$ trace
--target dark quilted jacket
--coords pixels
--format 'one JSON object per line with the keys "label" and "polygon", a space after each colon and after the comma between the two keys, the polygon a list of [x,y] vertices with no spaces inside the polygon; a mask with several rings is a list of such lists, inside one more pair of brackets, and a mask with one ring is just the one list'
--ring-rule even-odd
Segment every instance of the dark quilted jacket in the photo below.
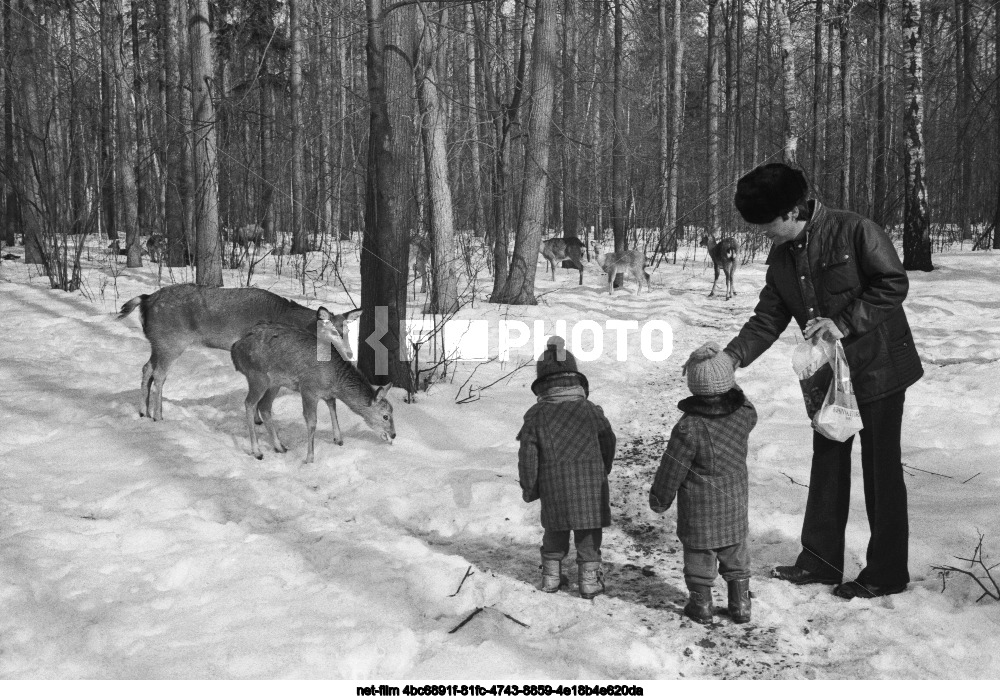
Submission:
{"label": "dark quilted jacket", "polygon": [[678,496],[677,536],[685,546],[694,549],[715,549],[736,544],[744,540],[748,530],[748,485],[746,460],[749,433],[757,423],[756,409],[737,387],[718,397],[691,396],[677,405],[685,413],[675,426],[650,491],[650,507],[657,512],[664,512]]}
{"label": "dark quilted jacket", "polygon": [[831,318],[846,335],[842,342],[851,372],[852,382],[859,405],[872,402],[910,386],[922,376],[923,371],[902,304],[908,292],[908,279],[892,242],[876,224],[853,212],[829,209],[811,200],[812,214],[800,239],[772,247],[767,262],[766,280],[753,316],[726,348],[744,367],[749,365],[775,342],[793,318],[802,329],[810,318],[819,317]]}
{"label": "dark quilted jacket", "polygon": [[614,433],[601,408],[585,399],[557,403],[536,403],[525,413],[523,425],[517,437],[520,442],[519,455],[519,475],[523,498],[527,503],[541,498],[541,523],[544,528],[558,531],[609,527],[611,520],[607,475],[612,467],[616,442]]}

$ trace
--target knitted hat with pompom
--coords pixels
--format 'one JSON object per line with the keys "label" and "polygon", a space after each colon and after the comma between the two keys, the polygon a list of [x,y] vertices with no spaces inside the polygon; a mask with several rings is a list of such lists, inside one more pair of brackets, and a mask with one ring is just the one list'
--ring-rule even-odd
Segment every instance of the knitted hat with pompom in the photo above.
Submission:
{"label": "knitted hat with pompom", "polygon": [[546,349],[538,359],[536,365],[536,379],[531,386],[533,393],[537,396],[549,386],[570,385],[581,385],[589,395],[589,384],[586,376],[578,371],[576,360],[572,353],[565,349],[565,340],[559,336],[552,336],[546,342]]}
{"label": "knitted hat with pompom", "polygon": [[702,396],[722,394],[730,390],[735,385],[733,364],[729,356],[724,353],[718,343],[711,342],[703,345],[693,352],[684,366],[682,373],[686,373],[689,389],[695,396]]}

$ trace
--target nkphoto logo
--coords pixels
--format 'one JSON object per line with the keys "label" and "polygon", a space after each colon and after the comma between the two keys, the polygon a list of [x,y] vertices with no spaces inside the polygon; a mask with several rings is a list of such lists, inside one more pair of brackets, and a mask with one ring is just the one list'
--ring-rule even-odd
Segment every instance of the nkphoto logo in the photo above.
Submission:
{"label": "nkphoto logo", "polygon": [[[609,319],[599,322],[595,320],[556,321],[536,320],[530,323],[517,320],[452,319],[442,323],[427,319],[414,319],[400,323],[400,336],[406,339],[400,346],[400,359],[411,360],[416,348],[432,341],[437,332],[437,343],[443,343],[445,356],[452,360],[481,362],[497,359],[505,363],[513,358],[536,358],[544,352],[546,341],[554,335],[567,339],[567,346],[579,361],[591,361],[603,358],[626,362],[641,357],[654,362],[666,360],[672,353],[673,332],[666,320],[653,319],[640,323],[636,320]],[[387,307],[376,307],[376,330],[365,341],[376,350],[376,356],[388,356],[382,338],[388,332]],[[346,342],[335,342],[333,346],[343,358],[349,360],[357,357],[359,338],[359,321],[345,323],[344,332],[348,337]],[[317,335],[317,359],[324,362],[331,360],[331,343]]]}

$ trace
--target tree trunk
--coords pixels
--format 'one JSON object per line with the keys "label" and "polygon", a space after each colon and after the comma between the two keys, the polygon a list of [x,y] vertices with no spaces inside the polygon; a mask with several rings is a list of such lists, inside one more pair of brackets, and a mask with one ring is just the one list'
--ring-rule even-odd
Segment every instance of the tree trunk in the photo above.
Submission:
{"label": "tree trunk", "polygon": [[131,0],[130,8],[131,12],[132,65],[133,77],[132,95],[135,120],[135,149],[132,167],[136,193],[135,200],[135,214],[133,235],[127,239],[126,252],[128,268],[142,267],[142,250],[139,231],[145,228],[148,223],[148,214],[146,210],[147,191],[144,185],[142,175],[147,152],[147,146],[145,132],[145,100],[142,64],[140,60],[138,20],[138,0]]}
{"label": "tree trunk", "polygon": [[673,0],[673,60],[672,71],[670,149],[669,164],[668,219],[675,244],[683,231],[683,222],[678,219],[679,159],[684,107],[683,76],[683,61],[685,46],[683,28],[682,0]]}
{"label": "tree trunk", "polygon": [[842,113],[841,117],[842,131],[841,137],[842,159],[840,197],[840,206],[844,209],[851,208],[852,148],[852,110],[853,96],[851,88],[852,70],[850,39],[850,19],[853,6],[853,0],[842,0],[841,4],[839,21],[840,37],[840,97]]}
{"label": "tree trunk", "polygon": [[822,126],[821,105],[823,98],[823,0],[816,0],[815,7],[815,23],[813,37],[813,64],[812,130],[810,168],[814,178],[823,170],[820,158],[820,145],[822,141]]}
{"label": "tree trunk", "polygon": [[888,19],[888,0],[878,0],[878,49],[876,122],[875,159],[873,178],[873,220],[884,228],[888,222],[888,159],[889,149],[888,108],[887,101],[889,90],[888,68],[889,60]]}
{"label": "tree trunk", "polygon": [[291,113],[291,172],[292,226],[293,241],[291,254],[304,254],[308,249],[306,231],[303,220],[304,173],[303,164],[302,72],[303,49],[302,26],[303,17],[302,6],[305,0],[289,0],[289,28],[291,47],[290,61]]}
{"label": "tree trunk", "polygon": [[[494,283],[490,299],[491,303],[498,303],[507,296],[508,278],[508,252],[509,244],[507,211],[510,131],[518,116],[522,99],[529,44],[528,15],[527,3],[521,6],[519,54],[513,93],[507,104],[502,104],[499,93],[500,85],[499,75],[492,75],[485,57],[486,51],[480,52],[483,66],[482,74],[487,106],[493,127],[494,154],[491,171],[490,186],[490,200],[492,213],[490,217],[494,265]],[[477,35],[483,37],[484,43],[488,38],[488,31],[485,26]],[[499,28],[499,18],[493,21]],[[499,4],[495,9],[499,15],[500,9]]]}
{"label": "tree trunk", "polygon": [[274,177],[271,153],[273,138],[274,113],[273,82],[269,74],[268,64],[264,48],[262,51],[258,80],[260,114],[259,119],[260,194],[257,220],[262,228],[266,241],[275,242],[273,210],[274,192]]}
{"label": "tree trunk", "polygon": [[[336,130],[337,140],[333,165],[334,169],[335,188],[333,194],[333,204],[332,221],[338,232],[338,241],[351,240],[351,225],[343,221],[343,205],[345,161],[345,154],[347,147],[347,97],[349,84],[346,41],[335,41],[337,59],[335,76],[337,87],[337,126]],[[337,36],[343,36],[343,15],[344,1],[338,2],[334,27]],[[338,242],[338,257],[340,250]]]}
{"label": "tree trunk", "polygon": [[114,138],[115,132],[116,74],[114,60],[117,45],[114,41],[114,0],[100,0],[99,15],[101,44],[100,53],[101,72],[100,76],[101,98],[100,123],[100,165],[102,218],[104,231],[109,239],[117,239],[118,233],[117,209],[115,202],[117,157]]}
{"label": "tree trunk", "polygon": [[532,41],[532,66],[530,82],[531,107],[528,120],[520,215],[507,285],[499,302],[517,305],[533,305],[537,303],[534,294],[535,275],[544,221],[551,133],[550,129],[554,98],[555,58],[557,50],[554,12],[551,6],[555,0],[536,0],[535,15],[535,29]]}
{"label": "tree trunk", "polygon": [[165,131],[163,135],[166,153],[164,173],[165,185],[165,204],[164,213],[167,248],[166,264],[171,267],[185,266],[188,252],[184,226],[184,160],[186,136],[182,125],[178,34],[177,25],[177,0],[159,0],[161,27],[164,40],[165,104]]}
{"label": "tree trunk", "polygon": [[212,50],[208,0],[189,0],[191,12],[189,26],[192,67],[192,87],[195,171],[196,269],[196,282],[201,286],[222,287],[222,248],[218,224],[218,165],[216,143],[215,112],[213,102],[214,58]]}
{"label": "tree trunk", "polygon": [[793,166],[797,164],[797,152],[799,135],[798,116],[798,91],[796,85],[796,77],[794,55],[794,41],[789,18],[786,11],[785,0],[775,0],[775,13],[779,29],[780,39],[780,51],[783,71],[782,84],[784,103],[784,129],[782,158],[783,162]]}
{"label": "tree trunk", "polygon": [[435,55],[438,45],[437,22],[424,23],[423,11],[417,10],[414,27],[419,44],[416,65],[417,94],[421,115],[421,129],[430,205],[432,252],[432,284],[429,312],[437,314],[451,314],[458,310],[458,279],[454,266],[454,219],[451,193],[448,176],[447,147],[445,116],[440,102]]}
{"label": "tree trunk", "polygon": [[125,232],[125,248],[129,261],[136,261],[131,267],[141,267],[140,243],[138,238],[136,201],[137,197],[135,175],[131,153],[131,144],[128,135],[126,101],[130,88],[128,77],[124,68],[127,64],[125,56],[126,42],[124,22],[124,0],[112,0],[110,34],[111,44],[108,49],[111,56],[111,66],[115,83],[114,98],[115,172],[115,178],[120,190],[121,206],[115,217],[118,229]]}
{"label": "tree trunk", "polygon": [[405,50],[404,37],[412,36],[413,6],[405,6],[394,10],[384,17],[382,0],[366,0],[367,30],[367,66],[370,113],[370,128],[367,173],[365,229],[361,258],[361,320],[358,367],[371,383],[382,384],[389,380],[409,391],[413,389],[408,364],[400,353],[404,348],[400,324],[406,320],[408,252],[409,242],[403,218],[403,207],[408,194],[410,174],[405,164],[409,151],[406,145],[405,115],[401,114],[403,106],[409,102],[408,85],[412,84],[412,72],[404,60],[413,53]]}
{"label": "tree trunk", "polygon": [[579,150],[577,133],[578,127],[577,109],[578,97],[577,74],[577,61],[576,0],[564,0],[564,39],[563,62],[562,124],[563,186],[562,190],[563,228],[563,237],[578,237],[580,232],[579,211]]}
{"label": "tree trunk", "polygon": [[[1000,3],[995,5],[994,24],[994,53],[996,94],[995,92],[996,108],[996,143],[1000,145]],[[996,210],[994,214],[992,244],[993,250],[1000,250],[1000,176],[997,180]]]}
{"label": "tree trunk", "polygon": [[481,154],[480,150],[478,106],[479,90],[477,75],[475,16],[471,4],[466,6],[466,51],[468,94],[468,113],[469,131],[471,135],[470,153],[471,159],[471,174],[474,197],[472,223],[473,235],[483,236],[486,225],[482,194],[483,190]]}
{"label": "tree trunk", "polygon": [[[0,68],[3,74],[3,88],[4,92],[3,109],[4,139],[3,161],[5,173],[14,173],[16,166],[14,151],[13,79],[12,74],[13,58],[11,5],[15,0],[3,0],[2,18],[3,22],[3,50],[2,57],[3,63]],[[20,209],[16,192],[11,185],[10,178],[4,177],[2,181],[2,197],[0,213],[3,228],[2,235],[6,245],[11,246],[15,244],[15,233],[20,227]]]}
{"label": "tree trunk", "polygon": [[933,269],[929,228],[929,209],[924,177],[923,108],[921,29],[921,15],[920,0],[903,0],[902,11],[905,74],[904,139],[904,151],[906,186],[904,205],[903,262],[905,269],[928,271]]}
{"label": "tree trunk", "polygon": [[707,148],[708,170],[707,197],[707,212],[706,229],[713,236],[718,237],[720,231],[719,218],[719,188],[720,178],[719,129],[720,94],[718,54],[718,0],[708,0],[706,89],[707,95]]}
{"label": "tree trunk", "polygon": [[[614,238],[615,252],[623,252],[627,247],[628,199],[627,170],[625,138],[626,123],[623,90],[624,16],[623,0],[614,0],[614,34],[612,112],[612,203],[611,220]],[[623,282],[624,274],[619,272],[614,281],[614,287],[620,287]],[[719,0],[710,0],[710,4]]]}

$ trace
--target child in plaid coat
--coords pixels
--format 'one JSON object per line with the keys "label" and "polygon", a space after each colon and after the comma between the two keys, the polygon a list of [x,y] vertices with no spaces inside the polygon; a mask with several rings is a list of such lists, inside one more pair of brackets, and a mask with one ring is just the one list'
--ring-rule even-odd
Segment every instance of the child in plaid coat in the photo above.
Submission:
{"label": "child in plaid coat", "polygon": [[584,598],[592,598],[604,591],[600,549],[603,529],[611,523],[607,475],[612,467],[616,442],[614,433],[601,408],[588,400],[589,384],[586,376],[578,371],[575,359],[562,338],[553,335],[536,366],[536,379],[531,387],[538,400],[525,414],[523,425],[517,436],[520,443],[518,468],[523,500],[528,503],[541,498],[541,523],[544,529],[541,550],[543,575],[542,590],[555,593],[564,582],[561,571],[562,559],[568,554],[570,531],[574,536],[577,554],[579,593]]}
{"label": "child in plaid coat", "polygon": [[732,364],[718,344],[709,343],[696,350],[685,365],[691,395],[677,405],[685,413],[674,428],[650,492],[650,508],[659,514],[666,511],[678,495],[677,534],[684,548],[684,576],[690,595],[684,613],[703,625],[712,622],[712,586],[716,576],[716,563],[728,585],[730,616],[734,622],[743,623],[750,621],[751,607],[749,590],[750,566],[748,544],[748,485],[746,460],[749,434],[757,422],[756,410],[735,383]]}

